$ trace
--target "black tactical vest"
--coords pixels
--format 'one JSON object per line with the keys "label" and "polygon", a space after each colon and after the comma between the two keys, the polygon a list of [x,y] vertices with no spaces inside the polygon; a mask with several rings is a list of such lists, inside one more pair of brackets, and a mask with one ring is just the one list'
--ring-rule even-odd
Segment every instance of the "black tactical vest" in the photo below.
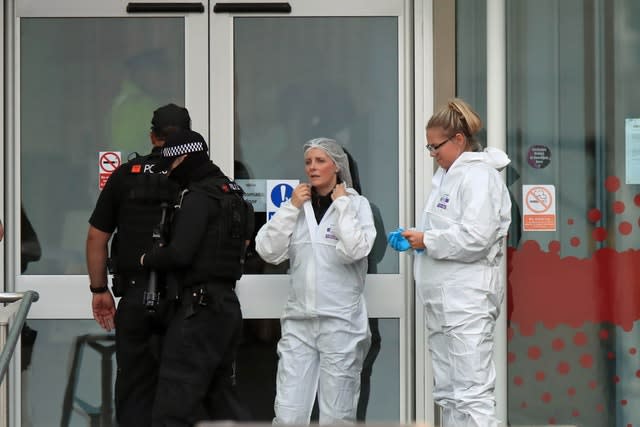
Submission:
{"label": "black tactical vest", "polygon": [[207,276],[227,280],[238,280],[243,274],[246,246],[246,241],[250,240],[252,235],[254,218],[252,205],[243,198],[244,192],[240,186],[225,176],[219,176],[212,179],[208,179],[194,183],[189,186],[190,191],[203,193],[212,198],[219,204],[220,210],[215,219],[215,223],[209,227],[198,257],[200,266],[206,263]]}
{"label": "black tactical vest", "polygon": [[161,219],[161,203],[167,203],[172,208],[179,190],[177,184],[169,180],[166,174],[159,170],[157,165],[161,158],[157,153],[152,154],[134,159],[122,166],[126,170],[123,178],[125,182],[123,186],[124,192],[121,196],[121,205],[119,210],[117,239],[112,245],[112,257],[118,273],[122,275],[140,273],[145,270],[139,264],[140,257],[152,247],[153,243],[152,235],[154,227],[157,227]]}

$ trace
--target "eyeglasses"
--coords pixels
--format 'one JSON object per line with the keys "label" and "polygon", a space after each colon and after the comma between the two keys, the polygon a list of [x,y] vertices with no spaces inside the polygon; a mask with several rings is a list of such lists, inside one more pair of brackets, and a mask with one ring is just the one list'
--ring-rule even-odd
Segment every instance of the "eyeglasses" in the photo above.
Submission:
{"label": "eyeglasses", "polygon": [[446,143],[453,138],[454,135],[447,138],[447,139],[438,144],[433,145],[429,144],[426,144],[425,146],[429,152],[433,153],[435,152],[442,146]]}

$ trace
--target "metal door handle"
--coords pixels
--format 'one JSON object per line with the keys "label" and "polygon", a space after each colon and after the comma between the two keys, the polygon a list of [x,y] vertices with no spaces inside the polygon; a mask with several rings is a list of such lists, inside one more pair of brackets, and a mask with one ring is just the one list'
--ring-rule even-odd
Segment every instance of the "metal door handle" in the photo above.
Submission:
{"label": "metal door handle", "polygon": [[203,3],[196,2],[192,3],[158,3],[136,2],[131,2],[127,4],[126,11],[129,13],[204,13],[204,7]]}
{"label": "metal door handle", "polygon": [[214,13],[291,13],[291,4],[284,2],[282,3],[216,3],[213,9]]}

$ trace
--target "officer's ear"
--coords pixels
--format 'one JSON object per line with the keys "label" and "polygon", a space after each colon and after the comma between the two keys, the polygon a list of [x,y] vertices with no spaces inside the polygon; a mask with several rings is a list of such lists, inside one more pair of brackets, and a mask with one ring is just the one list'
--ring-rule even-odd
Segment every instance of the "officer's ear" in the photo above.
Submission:
{"label": "officer's ear", "polygon": [[165,140],[160,138],[152,129],[149,134],[150,139],[151,143],[154,147],[160,147],[164,146],[165,142]]}

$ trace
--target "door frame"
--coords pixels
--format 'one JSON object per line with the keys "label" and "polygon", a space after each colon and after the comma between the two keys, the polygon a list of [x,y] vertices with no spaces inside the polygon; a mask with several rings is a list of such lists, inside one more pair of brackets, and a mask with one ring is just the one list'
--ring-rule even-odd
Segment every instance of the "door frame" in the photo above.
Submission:
{"label": "door frame", "polygon": [[[407,142],[413,140],[413,63],[413,30],[412,2],[407,0],[349,0],[324,0],[320,2],[311,2],[303,0],[290,0],[291,13],[212,13],[210,54],[211,60],[211,129],[215,129],[216,140],[222,141],[215,149],[214,158],[223,171],[232,174],[234,161],[234,94],[232,82],[234,77],[233,44],[234,18],[239,17],[305,17],[398,16],[399,142],[399,188],[408,190],[399,192],[399,220],[401,224],[413,223],[412,171],[413,145]],[[400,422],[407,423],[414,419],[413,398],[414,394],[413,311],[413,286],[410,257],[400,255],[399,274],[371,274],[366,277],[365,296],[370,317],[399,319],[400,409]],[[279,318],[288,293],[289,275],[243,275],[236,288],[243,307],[243,315],[247,318]]]}

